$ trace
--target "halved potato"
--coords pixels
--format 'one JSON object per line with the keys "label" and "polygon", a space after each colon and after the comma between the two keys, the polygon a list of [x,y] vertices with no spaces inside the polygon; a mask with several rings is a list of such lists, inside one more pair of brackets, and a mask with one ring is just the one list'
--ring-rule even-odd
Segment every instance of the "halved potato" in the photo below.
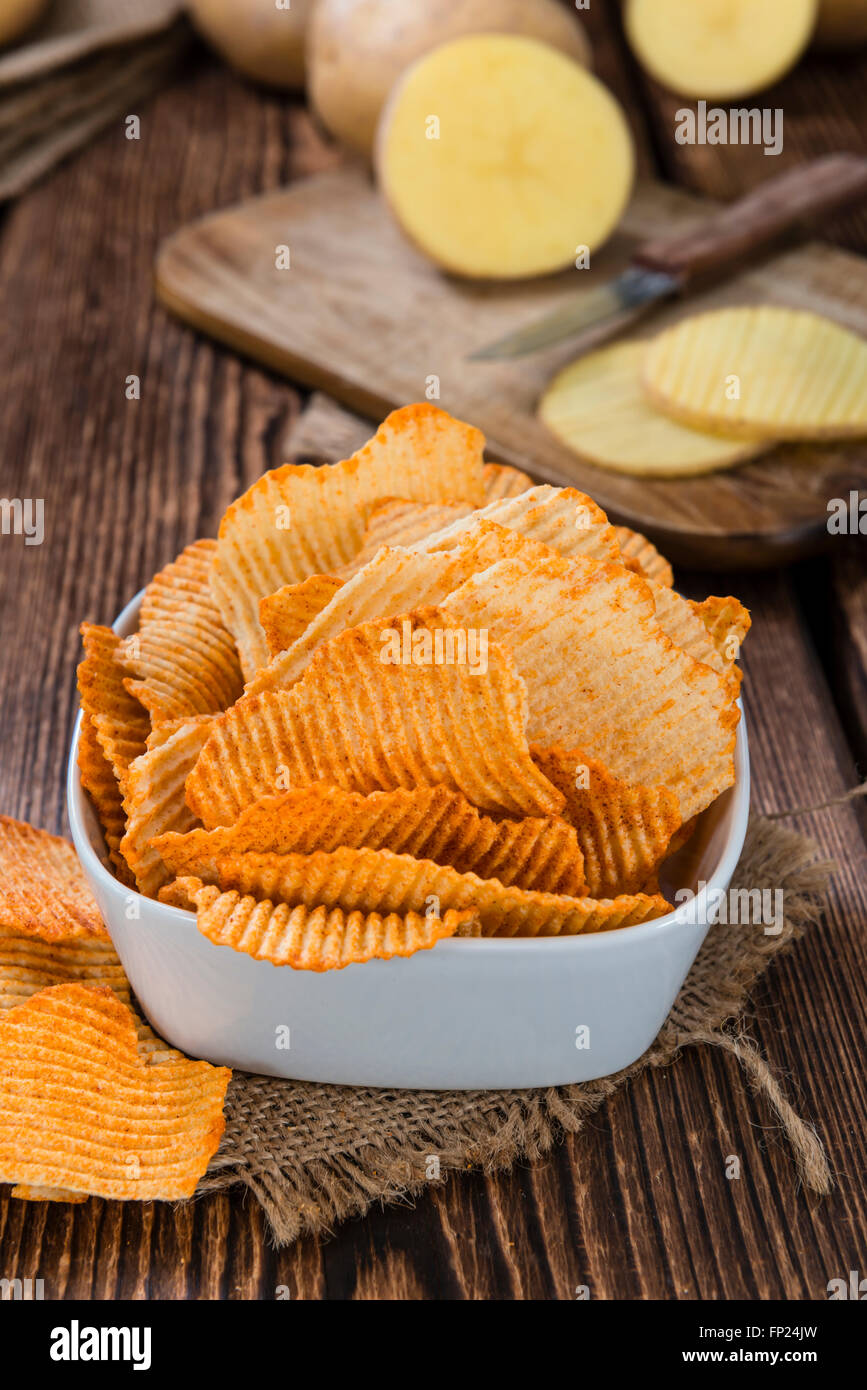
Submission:
{"label": "halved potato", "polygon": [[544,43],[512,36],[476,35],[447,43],[418,61],[401,77],[384,111],[378,134],[377,167],[382,189],[404,231],[435,263],[459,275],[508,279],[545,274],[572,264],[582,245],[593,251],[604,243],[618,223],[632,188],[635,161],[631,135],[622,109],[607,89],[581,66]]}

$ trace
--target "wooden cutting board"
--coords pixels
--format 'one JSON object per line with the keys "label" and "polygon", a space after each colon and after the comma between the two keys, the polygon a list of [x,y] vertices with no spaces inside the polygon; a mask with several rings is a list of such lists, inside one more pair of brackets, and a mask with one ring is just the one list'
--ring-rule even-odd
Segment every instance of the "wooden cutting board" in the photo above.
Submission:
{"label": "wooden cutting board", "polygon": [[[535,419],[537,401],[552,375],[576,355],[569,343],[511,363],[469,362],[468,354],[620,271],[638,239],[685,228],[713,205],[658,183],[640,185],[618,236],[595,259],[592,267],[515,285],[465,282],[441,274],[406,242],[364,173],[340,169],[215,214],[177,232],[162,246],[156,265],[157,292],[165,305],[197,328],[297,381],[322,390],[377,422],[393,407],[426,398],[437,385],[442,407],[484,430],[489,458],[523,467],[539,480],[578,487],[595,497],[614,520],[645,530],[679,563],[717,568],[780,563],[820,548],[827,539],[828,499],[867,489],[867,443],[837,447],[787,446],[735,470],[692,480],[644,481],[617,475],[581,462]],[[634,334],[647,337],[686,313],[723,304],[765,301],[816,310],[867,336],[867,260],[812,242],[745,270],[710,292],[666,308],[644,320]],[[290,268],[277,269],[277,249],[289,246]]]}

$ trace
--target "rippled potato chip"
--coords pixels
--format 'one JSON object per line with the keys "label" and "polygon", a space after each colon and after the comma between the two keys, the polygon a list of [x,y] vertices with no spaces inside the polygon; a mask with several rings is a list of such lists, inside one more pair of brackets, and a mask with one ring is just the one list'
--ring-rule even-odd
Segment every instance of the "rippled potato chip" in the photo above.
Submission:
{"label": "rippled potato chip", "polygon": [[517,496],[509,496],[493,502],[415,544],[413,548],[427,551],[448,549],[460,544],[468,533],[479,533],[480,523],[489,522],[518,533],[525,539],[548,547],[565,556],[585,555],[600,560],[620,561],[620,550],[615,530],[604,512],[591,498],[575,489],[539,485]]}
{"label": "rippled potato chip", "polygon": [[94,808],[104,835],[110,861],[119,879],[128,886],[135,887],[135,880],[120,851],[120,843],[126,831],[126,819],[120,787],[113,769],[101,747],[91,716],[83,711],[78,746],[77,761],[82,785]]}
{"label": "rippled potato chip", "polygon": [[0,816],[0,931],[29,934],[49,942],[77,938],[97,938],[107,942],[108,935],[72,845],[64,839],[7,816]]}
{"label": "rippled potato chip", "polygon": [[518,495],[534,487],[533,480],[524,472],[511,466],[488,463],[483,467],[483,482],[486,503],[490,503]]}
{"label": "rippled potato chip", "polygon": [[329,605],[344,581],[332,575],[313,575],[299,584],[286,585],[260,601],[260,621],[266,638],[270,660],[288,649],[299,640],[319,613]]}
{"label": "rippled potato chip", "polygon": [[125,790],[125,776],[130,763],[144,751],[151,724],[146,710],[124,685],[131,672],[118,657],[121,639],[109,628],[84,622],[80,627],[84,648],[84,658],[77,668],[78,684],[82,709],[92,723],[99,744],[116,777],[122,797]]}
{"label": "rippled potato chip", "polygon": [[742,646],[751,627],[751,617],[749,612],[736,598],[713,596],[699,603],[692,602],[693,609],[704,625],[721,659],[726,663],[733,663],[738,659]]}
{"label": "rippled potato chip", "polygon": [[436,532],[476,510],[470,503],[453,503],[419,502],[401,498],[382,499],[370,510],[360,550],[350,563],[340,570],[341,578],[349,578],[374,558],[382,547],[407,546]]}
{"label": "rippled potato chip", "polygon": [[127,792],[124,804],[128,819],[128,827],[121,845],[121,851],[134,875],[139,891],[152,898],[170,876],[151,842],[156,836],[169,831],[189,831],[197,822],[185,800],[185,783],[213,727],[214,716],[201,716],[160,725],[150,736],[146,752],[130,765],[127,776]]}
{"label": "rippled potato chip", "polygon": [[674,579],[672,566],[650,541],[640,533],[624,526],[614,527],[623,563],[643,578],[673,588]]}

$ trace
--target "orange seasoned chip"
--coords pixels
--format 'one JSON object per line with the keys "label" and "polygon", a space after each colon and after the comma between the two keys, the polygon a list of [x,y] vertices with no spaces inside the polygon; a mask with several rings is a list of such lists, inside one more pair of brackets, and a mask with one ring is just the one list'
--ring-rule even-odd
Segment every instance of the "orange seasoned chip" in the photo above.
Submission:
{"label": "orange seasoned chip", "polygon": [[692,601],[691,606],[704,625],[714,646],[724,663],[729,664],[737,661],[744,641],[751,627],[751,617],[749,611],[736,598],[712,596],[699,603]]}
{"label": "orange seasoned chip", "polygon": [[245,808],[265,795],[322,781],[361,793],[440,784],[460,792],[480,809],[522,816],[557,815],[564,800],[533,765],[525,736],[526,690],[505,647],[488,640],[487,630],[456,628],[450,614],[428,607],[397,619],[351,628],[317,650],[300,681],[289,691],[269,691],[245,699],[218,719],[187,782],[187,802],[208,829],[232,824]]}
{"label": "orange seasoned chip", "polygon": [[134,886],[135,881],[119,849],[126,827],[126,818],[119,785],[115,774],[100,745],[91,716],[83,712],[79,738],[77,759],[82,786],[91,800],[104,835],[111,863],[121,881],[130,886]]}
{"label": "orange seasoned chip", "polygon": [[471,503],[421,502],[400,498],[387,498],[379,501],[369,512],[360,550],[349,564],[340,569],[341,578],[349,578],[373,559],[382,547],[407,546],[450,525],[454,521],[476,510]]}
{"label": "orange seasoned chip", "polygon": [[471,911],[447,911],[441,916],[424,913],[366,913],[300,905],[293,907],[233,891],[223,893],[195,878],[185,878],[162,890],[162,900],[179,906],[196,908],[198,930],[216,945],[223,945],[276,965],[321,972],[371,960],[406,957],[435,946],[438,941],[453,936],[479,936],[479,918]]}
{"label": "orange seasoned chip", "polygon": [[213,866],[203,863],[201,876],[212,877],[217,888],[288,905],[403,915],[433,909],[439,913],[470,910],[479,917],[483,936],[570,935],[631,925],[664,915],[671,910],[664,899],[629,894],[608,901],[524,890],[441,865],[384,850],[342,848],[330,853],[317,852],[310,855],[249,853],[218,855]]}
{"label": "orange seasoned chip", "polygon": [[221,524],[213,575],[213,591],[225,623],[236,639],[245,678],[250,681],[267,659],[267,644],[259,619],[259,601],[287,584],[297,584],[314,574],[332,574],[351,561],[362,545],[365,510],[382,497],[401,496],[420,501],[464,501],[478,506],[483,500],[482,473],[483,435],[427,402],[393,411],[370,441],[350,459],[328,466],[288,465],[264,475],[229,508]]}
{"label": "orange seasoned chip", "polygon": [[124,804],[128,819],[128,827],[120,848],[141,893],[153,897],[170,876],[151,842],[155,836],[171,831],[187,831],[197,823],[185,800],[185,783],[213,727],[214,716],[201,716],[158,726],[150,736],[146,752],[129,766],[127,777],[127,792]]}
{"label": "orange seasoned chip", "polygon": [[200,540],[187,547],[175,561],[160,571],[146,588],[142,602],[138,631],[120,643],[115,656],[137,679],[126,679],[126,687],[149,712],[153,724],[217,712],[230,707],[241,694],[243,683],[234,640],[224,625],[212,596],[210,582],[217,541]]}
{"label": "orange seasoned chip", "polygon": [[155,1067],[139,1055],[135,1017],[110,989],[72,983],[46,989],[0,1016],[0,1180],[26,1189],[52,1189],[116,1199],[175,1200],[191,1195],[218,1145],[224,1126],[222,1107],[231,1072],[177,1056]]}
{"label": "orange seasoned chip", "polygon": [[[712,670],[677,647],[658,625],[652,586],[620,565],[601,564],[583,556],[567,561],[559,556],[526,563],[519,559],[504,560],[466,582],[446,600],[445,608],[460,625],[490,629],[492,639],[507,643],[529,693],[528,736],[533,743],[582,749],[621,779],[637,786],[667,786],[678,795],[683,820],[703,809],[734,781],[734,750],[739,711],[733,703],[730,678]],[[670,592],[656,585],[656,595]]]}
{"label": "orange seasoned chip", "polygon": [[565,797],[564,816],[575,828],[584,860],[588,895],[603,899],[646,890],[645,886],[669,851],[670,842],[681,823],[677,796],[666,787],[633,787],[613,776],[602,764],[578,751],[567,751],[561,747],[543,748],[534,745],[531,749],[536,764]]}
{"label": "orange seasoned chip", "polygon": [[121,964],[107,935],[48,940],[23,932],[10,932],[3,928],[0,932],[0,1011],[14,1007],[44,988],[65,983],[78,983],[109,987],[126,1004],[131,1005],[130,988]]}
{"label": "orange seasoned chip", "polygon": [[510,466],[489,463],[483,466],[483,481],[486,504],[506,498],[517,496],[533,487],[533,481],[525,472]]}
{"label": "orange seasoned chip", "polygon": [[674,581],[672,566],[650,541],[640,533],[625,526],[614,527],[623,562],[627,567],[646,579],[671,588]]}
{"label": "orange seasoned chip", "polygon": [[92,722],[98,742],[113,771],[123,796],[126,772],[130,763],[143,752],[150,727],[150,719],[143,706],[125,687],[125,680],[132,673],[116,657],[121,640],[110,628],[83,622],[81,629],[85,655],[77,670],[82,709]]}
{"label": "orange seasoned chip", "polygon": [[64,839],[6,816],[0,816],[0,933],[25,933],[50,942],[82,937],[108,940],[108,936],[72,845]]}
{"label": "orange seasoned chip", "polygon": [[717,647],[695,604],[685,599],[674,590],[660,585],[652,584],[657,622],[662,630],[676,646],[695,660],[701,662],[724,677],[732,700],[736,699],[739,691],[741,674],[732,661],[723,657]]}
{"label": "orange seasoned chip", "polygon": [[344,581],[332,575],[313,575],[299,584],[286,585],[260,601],[260,621],[266,638],[270,659],[292,647],[302,636],[310,624],[331,601]]}
{"label": "orange seasoned chip", "polygon": [[497,500],[424,539],[415,543],[412,548],[426,551],[447,549],[459,544],[469,534],[478,533],[481,523],[489,522],[518,533],[525,539],[548,547],[566,557],[585,555],[595,559],[620,562],[620,553],[615,528],[609,524],[606,514],[591,498],[575,489],[539,485],[521,494]]}
{"label": "orange seasoned chip", "polygon": [[200,829],[160,836],[152,845],[175,876],[213,874],[218,855],[251,851],[281,854],[331,852],[341,847],[383,849],[441,864],[524,888],[576,896],[585,893],[583,859],[573,826],[555,817],[497,821],[481,815],[465,798],[443,786],[372,793],[366,796],[321,784],[264,797],[245,809],[234,826],[208,831]]}

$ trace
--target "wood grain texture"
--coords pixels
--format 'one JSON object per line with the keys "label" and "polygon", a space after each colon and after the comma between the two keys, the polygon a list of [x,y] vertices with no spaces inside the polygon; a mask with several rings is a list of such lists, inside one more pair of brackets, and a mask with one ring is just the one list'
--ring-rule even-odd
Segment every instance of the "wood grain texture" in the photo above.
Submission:
{"label": "wood grain texture", "polygon": [[[539,319],[574,296],[590,292],[625,267],[637,246],[678,228],[689,229],[709,208],[651,181],[640,185],[618,233],[587,270],[495,287],[443,276],[406,242],[364,173],[345,169],[219,213],[177,233],[161,247],[156,269],[157,292],[171,311],[233,348],[309,386],[321,388],[372,418],[425,395],[434,376],[442,406],[484,430],[490,457],[534,472],[545,481],[576,486],[594,496],[616,520],[642,526],[675,560],[729,568],[743,564],[776,562],[826,543],[827,501],[844,473],[851,486],[867,488],[867,449],[860,441],[844,449],[784,448],[728,472],[672,481],[624,477],[582,462],[535,416],[538,400],[555,372],[574,358],[575,344],[566,343],[513,362],[468,361],[471,352]],[[745,269],[715,287],[659,310],[643,321],[638,336],[646,337],[694,312],[740,303],[772,303],[816,310],[867,336],[867,267],[855,256],[811,243]],[[290,268],[276,267],[276,250],[290,246]]]}
{"label": "wood grain texture", "polygon": [[[838,1179],[834,1193],[823,1201],[803,1194],[770,1114],[754,1100],[732,1058],[693,1049],[674,1068],[642,1076],[540,1164],[489,1177],[472,1171],[410,1203],[347,1224],[321,1245],[309,1240],[275,1253],[256,1205],[242,1194],[217,1195],[181,1208],[90,1201],[80,1207],[35,1207],[0,1196],[0,1274],[46,1279],[46,1298],[275,1298],[284,1289],[293,1298],[572,1299],[581,1283],[597,1298],[824,1298],[827,1279],[863,1267],[867,1221],[863,1013],[867,868],[857,809],[852,805],[799,820],[840,863],[826,923],[770,972],[755,994],[752,1029],[825,1141]],[[150,574],[196,536],[213,533],[224,504],[264,468],[283,460],[286,433],[303,452],[352,452],[328,429],[299,419],[300,393],[177,325],[153,304],[149,269],[159,239],[205,211],[265,191],[333,159],[298,109],[252,91],[210,62],[198,62],[180,84],[145,108],[140,146],[111,131],[11,210],[0,238],[0,283],[9,333],[1,343],[2,495],[46,497],[46,544],[25,550],[20,538],[0,536],[0,809],[63,829],[62,772],[72,719],[77,622],[85,615],[107,622]],[[745,650],[755,798],[765,811],[839,795],[857,776],[828,631],[832,616],[838,642],[863,650],[862,550],[848,562],[836,548],[831,557],[780,575],[728,576],[725,585],[751,605],[755,626]],[[609,72],[630,95],[629,70],[601,5],[587,16]],[[714,578],[679,572],[680,586],[697,597],[718,587]],[[131,372],[142,376],[142,400],[126,401],[123,382]],[[741,1155],[742,1179],[725,1179],[725,1157]],[[344,441],[365,427],[343,421]]]}

